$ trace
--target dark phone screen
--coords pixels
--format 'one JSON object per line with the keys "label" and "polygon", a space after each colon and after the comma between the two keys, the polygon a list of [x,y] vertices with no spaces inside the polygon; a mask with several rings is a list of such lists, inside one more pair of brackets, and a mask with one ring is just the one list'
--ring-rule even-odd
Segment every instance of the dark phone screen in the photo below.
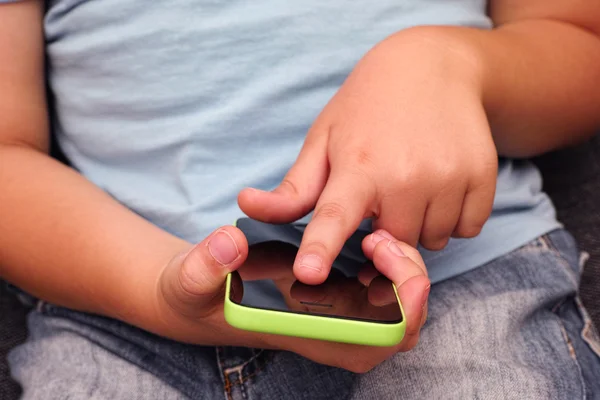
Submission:
{"label": "dark phone screen", "polygon": [[[230,297],[231,301],[249,307],[279,311],[385,323],[398,323],[402,321],[402,314],[391,281],[377,273],[372,264],[343,256],[338,257],[327,280],[321,285],[306,285],[295,278],[292,268],[298,245],[289,242],[300,242],[302,231],[291,234],[299,237],[289,241],[291,230],[287,230],[286,242],[275,240],[269,240],[250,245],[248,260],[233,276]],[[244,231],[245,224],[237,224],[247,235],[252,244],[250,232]],[[281,226],[272,229],[282,230]]]}

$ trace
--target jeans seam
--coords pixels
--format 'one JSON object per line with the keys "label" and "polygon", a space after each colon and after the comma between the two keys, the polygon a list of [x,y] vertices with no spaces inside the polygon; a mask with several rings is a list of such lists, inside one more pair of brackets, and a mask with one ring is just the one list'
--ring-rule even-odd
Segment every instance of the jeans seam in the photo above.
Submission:
{"label": "jeans seam", "polygon": [[595,354],[600,358],[600,342],[598,338],[598,333],[595,326],[589,315],[578,295],[575,299],[577,310],[583,321],[584,325],[581,331],[581,337]]}
{"label": "jeans seam", "polygon": [[226,400],[232,400],[232,394],[231,390],[232,386],[229,377],[225,372],[225,368],[224,363],[222,359],[222,348],[217,346],[215,348],[217,365],[220,372],[223,380],[223,384],[224,392]]}
{"label": "jeans seam", "polygon": [[557,257],[565,272],[569,280],[574,286],[578,290],[579,286],[579,282],[577,274],[573,270],[569,262],[562,254],[558,249],[554,243],[549,235],[543,235],[538,239],[544,244],[546,249],[550,251],[555,257]]}
{"label": "jeans seam", "polygon": [[[581,337],[595,354],[600,358],[600,342],[596,328],[589,316],[578,294],[574,298],[577,307],[577,311],[584,322],[584,326],[581,331]],[[568,273],[571,277],[572,270],[567,260],[562,255],[554,244],[549,236],[545,235],[543,238],[547,243],[549,248],[556,256],[560,258],[561,262],[565,267],[569,267]],[[584,265],[590,255],[582,251],[578,260],[578,267],[580,271],[583,271]]]}
{"label": "jeans seam", "polygon": [[35,310],[40,313],[42,314],[46,314],[45,310],[46,302],[42,300],[38,300],[36,304],[35,305]]}
{"label": "jeans seam", "polygon": [[560,308],[568,299],[564,299],[557,303],[552,309],[552,310],[556,317],[557,323],[561,332],[565,346],[566,346],[570,357],[575,364],[577,369],[579,380],[580,385],[582,389],[582,395],[581,400],[587,400],[587,389],[581,366],[577,357],[577,354],[567,330],[558,312]]}
{"label": "jeans seam", "polygon": [[[216,347],[217,355],[217,360],[219,369],[222,375],[225,393],[227,400],[232,400],[232,390],[234,387],[239,385],[242,391],[242,397],[246,400],[247,394],[244,385],[244,383],[255,376],[265,368],[266,360],[262,363],[257,363],[261,356],[266,355],[266,351],[264,349],[260,349],[247,360],[239,364],[232,367],[226,367],[223,360],[221,347]],[[253,362],[255,363],[255,368],[253,372],[247,375],[244,374],[244,369]],[[232,380],[231,375],[238,374],[238,379]]]}

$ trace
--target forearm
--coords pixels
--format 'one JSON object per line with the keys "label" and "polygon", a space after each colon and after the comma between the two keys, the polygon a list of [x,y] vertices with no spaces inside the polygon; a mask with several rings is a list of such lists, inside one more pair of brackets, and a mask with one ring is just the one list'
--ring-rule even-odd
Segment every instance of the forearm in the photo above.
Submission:
{"label": "forearm", "polygon": [[38,151],[24,146],[0,145],[0,251],[0,276],[42,299],[72,308],[119,318],[138,325],[146,324],[141,315],[148,316],[152,305],[148,297],[160,270],[176,252],[187,248],[187,243],[155,227],[121,205],[76,172]]}
{"label": "forearm", "polygon": [[528,157],[581,141],[589,137],[600,125],[600,38],[592,33],[566,23],[546,21],[525,21],[506,25],[484,35],[477,44],[485,62],[484,86],[484,102],[498,151],[502,155],[514,157]]}
{"label": "forearm", "polygon": [[436,49],[456,58],[468,68],[472,68],[472,74],[480,79],[481,94],[499,155],[511,157],[529,157],[585,140],[600,126],[600,39],[595,34],[570,24],[545,20],[526,20],[521,22],[508,23],[490,31],[467,28],[443,27],[422,27],[415,30],[417,40],[433,44]]}

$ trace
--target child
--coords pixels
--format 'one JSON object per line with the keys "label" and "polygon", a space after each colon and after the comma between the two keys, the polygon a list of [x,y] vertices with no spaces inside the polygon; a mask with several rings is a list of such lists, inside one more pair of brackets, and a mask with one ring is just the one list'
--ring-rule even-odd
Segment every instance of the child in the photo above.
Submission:
{"label": "child", "polygon": [[[600,392],[599,346],[576,298],[581,266],[573,239],[561,228],[535,168],[522,159],[585,139],[600,124],[600,4],[581,0],[491,0],[420,0],[361,2],[197,1],[81,0],[0,0],[0,145],[0,276],[41,300],[29,318],[30,338],[10,355],[12,373],[23,386],[25,398],[260,398],[264,399],[513,398],[584,398]],[[242,265],[248,253],[247,237],[227,224],[243,213],[261,221],[309,223],[293,269],[299,279],[310,284],[322,282],[346,238],[357,229],[374,228],[361,249],[397,285],[407,316],[408,334],[397,348],[368,348],[236,331],[224,322],[220,305],[224,276]],[[48,158],[49,114],[52,126],[74,169]],[[54,102],[49,111],[44,88],[47,79]]]}

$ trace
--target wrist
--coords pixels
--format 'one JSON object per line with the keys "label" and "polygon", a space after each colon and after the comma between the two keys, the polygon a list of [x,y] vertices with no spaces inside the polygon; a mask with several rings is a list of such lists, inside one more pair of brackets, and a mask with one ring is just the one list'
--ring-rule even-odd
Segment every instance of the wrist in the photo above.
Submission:
{"label": "wrist", "polygon": [[374,55],[380,53],[384,58],[397,57],[401,68],[398,73],[424,77],[429,80],[437,80],[444,84],[445,89],[460,90],[466,90],[471,94],[476,96],[481,102],[485,106],[489,83],[485,55],[481,50],[479,35],[487,33],[482,30],[461,27],[445,26],[419,26],[403,30],[389,37],[376,46],[372,51]]}
{"label": "wrist", "polygon": [[167,242],[163,242],[161,246],[153,249],[148,249],[148,255],[142,260],[131,260],[127,263],[128,267],[122,273],[118,282],[109,283],[109,288],[106,292],[110,292],[110,298],[104,305],[103,314],[165,337],[165,328],[158,312],[158,305],[160,301],[157,288],[161,275],[166,267],[176,255],[184,252],[193,245],[175,237],[168,237]]}
{"label": "wrist", "polygon": [[175,309],[171,308],[166,300],[164,295],[165,283],[164,275],[168,268],[174,264],[182,261],[187,253],[194,247],[193,244],[182,241],[179,243],[175,244],[169,254],[157,260],[156,264],[148,267],[149,272],[143,285],[143,292],[139,298],[138,302],[141,312],[138,314],[142,317],[138,322],[140,327],[158,335],[174,339],[177,334],[177,322],[180,317]]}

